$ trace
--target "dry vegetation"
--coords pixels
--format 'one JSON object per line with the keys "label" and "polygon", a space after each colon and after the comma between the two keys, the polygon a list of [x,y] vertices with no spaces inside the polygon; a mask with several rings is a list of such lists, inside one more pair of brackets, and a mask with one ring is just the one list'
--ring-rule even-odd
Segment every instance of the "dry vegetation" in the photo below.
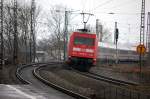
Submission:
{"label": "dry vegetation", "polygon": [[56,70],[58,69],[54,70],[50,69],[52,70],[44,70],[40,71],[40,75],[45,78],[51,82],[63,87],[65,87],[65,88],[84,95],[90,97],[95,95],[96,97],[96,99],[99,99],[102,95],[100,94],[103,94],[103,88],[104,90],[105,86],[108,86],[108,84],[92,79],[86,77],[72,71],[62,69]]}

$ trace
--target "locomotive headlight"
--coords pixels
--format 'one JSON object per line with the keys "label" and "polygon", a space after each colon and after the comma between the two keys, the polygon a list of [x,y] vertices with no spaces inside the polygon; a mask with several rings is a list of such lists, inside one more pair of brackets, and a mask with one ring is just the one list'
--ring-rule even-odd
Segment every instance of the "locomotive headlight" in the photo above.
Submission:
{"label": "locomotive headlight", "polygon": [[73,51],[81,51],[81,49],[79,48],[75,48],[74,46]]}
{"label": "locomotive headlight", "polygon": [[96,61],[96,59],[92,59],[95,61]]}
{"label": "locomotive headlight", "polygon": [[93,53],[95,51],[92,49],[86,49],[86,52]]}

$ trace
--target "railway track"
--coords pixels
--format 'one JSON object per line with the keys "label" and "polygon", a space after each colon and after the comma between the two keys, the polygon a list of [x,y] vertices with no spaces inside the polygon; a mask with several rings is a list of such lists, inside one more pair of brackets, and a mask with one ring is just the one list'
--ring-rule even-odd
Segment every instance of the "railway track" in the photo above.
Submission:
{"label": "railway track", "polygon": [[95,74],[96,73],[86,72],[81,72],[73,69],[73,71],[74,71],[88,77],[98,80],[110,83],[116,85],[130,86],[136,86],[139,84],[135,83],[129,82],[124,81],[111,78],[101,75]]}
{"label": "railway track", "polygon": [[126,81],[115,79],[108,77],[98,74],[90,72],[82,72],[77,69],[75,69],[73,68],[72,67],[77,67],[75,66],[67,66],[70,67],[73,71],[85,76],[98,80],[102,81],[112,84],[119,86],[117,85],[122,86],[136,86],[139,84],[135,83]]}
{"label": "railway track", "polygon": [[[71,91],[57,85],[48,81],[40,76],[39,73],[39,71],[40,69],[45,67],[49,65],[58,64],[62,64],[62,62],[54,62],[52,63],[42,63],[32,64],[20,66],[17,70],[16,73],[17,78],[24,84],[34,84],[30,81],[29,81],[23,77],[22,73],[23,69],[31,67],[33,68],[34,67],[33,71],[32,69],[32,74],[39,80],[43,83],[53,88],[66,94],[75,98],[80,99],[91,99],[87,97]],[[65,96],[64,99],[66,99]]]}
{"label": "railway track", "polygon": [[[136,86],[136,84],[132,83],[125,82],[123,81],[113,80],[112,78],[108,78],[98,75],[91,73],[84,72],[80,72],[71,68],[71,70],[69,67],[69,70],[65,68],[62,68],[62,67],[62,63],[58,63],[54,62],[56,63],[35,64],[22,66],[19,70],[18,68],[18,75],[23,78],[20,78],[25,80],[23,82],[26,84],[31,84],[33,83],[29,81],[22,76],[22,70],[23,70],[30,67],[31,65],[32,69],[31,74],[39,80],[46,85],[51,86],[46,88],[48,88],[52,87],[68,95],[78,99],[114,99],[118,98],[119,99],[123,99],[120,97],[124,97],[129,98],[130,96],[130,94],[134,97],[138,96],[140,97],[142,97],[137,99],[148,99],[146,98],[142,98],[143,97],[147,96],[146,95],[137,91],[126,89],[127,87],[122,88],[122,84],[124,86]],[[56,83],[56,84],[47,79],[48,75],[46,75],[45,74],[46,78],[42,75],[40,74],[44,72],[46,72],[44,71],[56,73],[57,75],[59,75],[63,74],[62,75],[67,72],[67,74],[65,74],[67,77],[68,79],[68,72],[74,76],[71,76],[76,78],[74,79],[73,77],[73,79],[78,82],[77,78],[81,78],[83,80],[79,81],[80,83],[81,81],[81,86],[84,88],[89,88],[92,90],[94,90],[94,96],[86,95],[82,93],[72,90],[69,89],[71,88],[67,88],[64,86],[60,86],[63,84],[60,84],[60,85]],[[54,66],[57,68],[58,68],[58,74],[57,73],[57,71],[52,70],[56,68],[50,68]],[[103,85],[103,82],[107,82],[106,87],[105,84]],[[60,66],[57,66],[58,64],[61,65],[61,68],[58,67]],[[118,86],[120,87],[115,87],[114,84]],[[69,98],[64,98],[67,99],[71,99]],[[134,99],[135,98],[130,98],[130,99]],[[66,76],[62,76],[60,77],[64,77]],[[76,83],[74,81],[72,82]],[[88,86],[91,85],[93,86]],[[41,72],[42,70],[43,72]],[[75,73],[75,77],[74,75]],[[32,77],[31,79],[33,79]],[[102,83],[100,83],[101,81]],[[127,93],[131,93],[129,94]],[[59,71],[60,70],[60,73]],[[79,76],[76,76],[77,75]],[[27,81],[29,82],[26,82]]]}
{"label": "railway track", "polygon": [[[24,84],[30,84],[32,83],[22,77],[22,73],[23,69],[27,68],[28,67],[35,67],[48,65],[52,64],[56,64],[56,62],[52,62],[48,63],[35,63],[24,65],[19,65],[16,71],[16,77]],[[60,63],[60,62],[59,61],[59,63]],[[62,62],[61,61],[61,63],[62,63]]]}
{"label": "railway track", "polygon": [[26,65],[19,65],[16,71],[16,77],[24,84],[30,84],[32,83],[23,78],[21,73],[24,68],[36,65],[39,65],[37,64],[30,64]]}
{"label": "railway track", "polygon": [[42,66],[40,66],[36,68],[33,70],[33,75],[38,79],[47,85],[56,89],[63,92],[64,93],[65,93],[78,99],[91,99],[78,93],[76,93],[67,89],[55,84],[50,82],[47,80],[43,78],[39,75],[39,71],[44,67]]}

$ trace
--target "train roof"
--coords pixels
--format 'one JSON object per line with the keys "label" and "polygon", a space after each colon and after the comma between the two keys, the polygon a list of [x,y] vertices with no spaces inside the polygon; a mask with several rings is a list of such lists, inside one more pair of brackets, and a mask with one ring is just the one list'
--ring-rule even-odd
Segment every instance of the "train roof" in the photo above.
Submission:
{"label": "train roof", "polygon": [[78,29],[73,32],[71,33],[81,33],[92,34],[96,34],[96,33],[89,31],[91,30],[83,29]]}
{"label": "train roof", "polygon": [[86,33],[76,32],[74,32],[70,35],[74,37],[75,36],[85,37],[92,38],[97,38],[96,34]]}
{"label": "train roof", "polygon": [[[129,45],[125,44],[118,44],[118,49],[123,50],[127,50],[136,51],[136,47],[134,46]],[[109,48],[116,49],[116,45],[112,43],[107,43],[99,42],[98,45],[100,47]]]}

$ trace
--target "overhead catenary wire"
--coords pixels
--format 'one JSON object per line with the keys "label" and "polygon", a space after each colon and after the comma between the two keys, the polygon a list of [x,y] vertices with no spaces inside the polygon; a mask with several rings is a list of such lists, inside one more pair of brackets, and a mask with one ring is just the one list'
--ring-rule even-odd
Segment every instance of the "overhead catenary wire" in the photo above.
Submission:
{"label": "overhead catenary wire", "polygon": [[[116,5],[114,5],[109,7],[106,6],[106,7],[103,7],[103,10],[108,8],[108,9],[120,8],[125,6],[128,6],[131,5],[132,3],[135,3],[136,4],[134,0],[130,0],[126,2],[122,2]],[[134,2],[133,1],[134,1]],[[106,7],[107,7],[107,8]]]}
{"label": "overhead catenary wire", "polygon": [[135,16],[142,14],[140,13],[132,13],[120,12],[122,13],[116,12],[107,12],[109,13],[105,12],[94,12],[97,14],[107,14],[114,15],[112,14],[119,15],[137,15]]}
{"label": "overhead catenary wire", "polygon": [[[139,30],[139,24],[135,23],[130,23],[122,22],[118,22],[119,26],[128,27],[128,25],[129,23],[131,27],[134,28],[138,28]],[[107,23],[105,22],[110,23],[114,23],[116,21],[111,21],[113,20],[109,21],[111,20],[103,21],[101,19],[101,23]],[[97,19],[97,18],[94,14],[94,18]]]}
{"label": "overhead catenary wire", "polygon": [[96,10],[96,9],[106,5],[114,1],[115,0],[108,0],[100,4],[91,10],[92,11]]}
{"label": "overhead catenary wire", "polygon": [[87,2],[87,0],[81,0],[82,6],[82,11],[84,11],[85,6]]}

